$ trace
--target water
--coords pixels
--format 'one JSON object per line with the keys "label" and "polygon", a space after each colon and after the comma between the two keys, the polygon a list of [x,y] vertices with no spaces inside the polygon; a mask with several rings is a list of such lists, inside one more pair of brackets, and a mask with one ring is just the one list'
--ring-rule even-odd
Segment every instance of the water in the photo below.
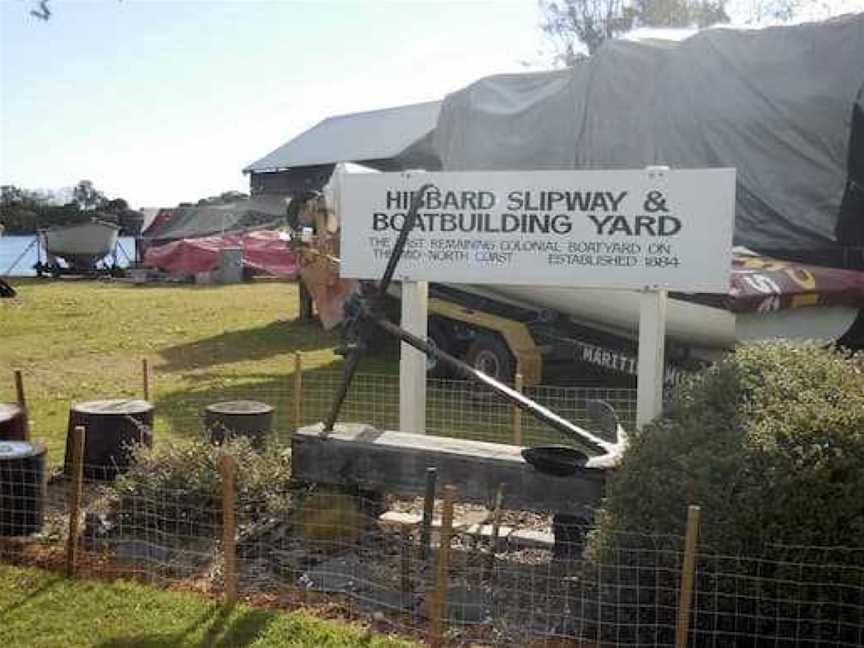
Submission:
{"label": "water", "polygon": [[[9,274],[13,276],[36,276],[32,266],[38,261],[37,244],[32,244],[36,236],[28,235],[22,236],[10,235],[0,236],[0,277]],[[134,257],[135,246],[133,237],[120,237],[118,251],[118,265],[122,267],[128,266],[128,261],[122,250],[130,257]],[[9,273],[9,268],[26,249],[28,251]]]}

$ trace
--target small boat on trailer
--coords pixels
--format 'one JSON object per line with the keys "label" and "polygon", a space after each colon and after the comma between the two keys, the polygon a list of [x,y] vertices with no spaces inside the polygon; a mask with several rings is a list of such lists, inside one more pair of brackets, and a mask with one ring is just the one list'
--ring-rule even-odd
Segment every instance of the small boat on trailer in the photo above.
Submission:
{"label": "small boat on trailer", "polygon": [[[113,253],[116,248],[120,227],[112,223],[93,219],[86,222],[55,227],[38,231],[39,240],[46,253],[46,263],[41,261],[34,266],[39,276],[46,273],[56,276],[63,274],[92,274],[100,271],[99,265],[108,255]],[[59,263],[59,259],[65,263],[65,267]],[[105,266],[102,270],[112,269]]]}
{"label": "small boat on trailer", "polygon": [[[637,374],[638,348],[639,293],[634,291],[490,284],[478,285],[432,283],[429,287],[429,337],[437,347],[502,381],[511,382],[518,365],[526,385],[564,381],[568,384],[631,386]],[[675,383],[687,372],[711,362],[741,343],[775,339],[837,343],[856,349],[864,348],[862,305],[864,301],[864,272],[775,260],[738,247],[733,257],[729,289],[724,295],[670,293],[667,305],[667,383]],[[358,281],[339,277],[339,258],[322,254],[313,245],[300,249],[302,264],[301,275],[307,291],[311,295],[322,323],[329,329],[341,323],[345,304],[358,289]],[[450,377],[431,362],[428,368],[434,377]],[[395,299],[401,299],[401,285],[393,284],[388,294]]]}
{"label": "small boat on trailer", "polygon": [[[858,317],[864,301],[864,272],[778,260],[765,257],[743,248],[735,248],[733,255],[729,292],[717,295],[672,293],[667,305],[667,333],[670,338],[688,346],[700,356],[713,357],[716,352],[733,348],[738,344],[769,339],[836,341],[844,337]],[[485,285],[481,286],[459,286],[462,290],[534,310],[545,309],[562,314],[574,323],[635,340],[638,334],[639,308],[639,293],[633,291],[544,286]]]}

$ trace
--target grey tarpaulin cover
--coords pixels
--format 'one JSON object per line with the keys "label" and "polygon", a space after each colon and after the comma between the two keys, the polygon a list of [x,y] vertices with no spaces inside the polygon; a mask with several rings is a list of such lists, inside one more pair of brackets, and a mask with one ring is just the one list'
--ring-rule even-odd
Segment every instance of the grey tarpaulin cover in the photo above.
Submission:
{"label": "grey tarpaulin cover", "polygon": [[660,163],[679,168],[736,166],[738,179],[735,242],[772,255],[834,265],[858,264],[849,259],[850,248],[864,244],[864,20],[864,13],[821,23],[753,30],[711,29],[679,42],[609,40],[593,57],[567,70],[488,77],[448,96],[442,105],[434,142],[445,170],[600,168],[636,168]]}
{"label": "grey tarpaulin cover", "polygon": [[141,236],[146,241],[160,242],[203,237],[228,232],[247,231],[273,228],[286,223],[287,204],[283,196],[263,195],[226,204],[180,207],[163,210]]}

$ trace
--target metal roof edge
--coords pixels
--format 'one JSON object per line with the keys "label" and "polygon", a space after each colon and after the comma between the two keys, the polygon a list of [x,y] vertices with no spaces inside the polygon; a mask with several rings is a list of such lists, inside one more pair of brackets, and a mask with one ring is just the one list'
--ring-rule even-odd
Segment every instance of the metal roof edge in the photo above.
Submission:
{"label": "metal roof edge", "polygon": [[[278,150],[288,145],[305,134],[330,122],[342,119],[408,109],[442,104],[444,100],[434,100],[430,101],[419,102],[369,110],[331,115],[321,120],[312,126],[298,133],[290,139],[276,147],[263,156],[243,167],[241,172],[245,175],[252,173],[272,173],[300,167],[279,166],[255,168],[258,163],[265,160]],[[355,160],[340,160],[326,163],[348,162],[358,162]],[[321,162],[314,165],[305,166],[314,166],[325,163]]]}

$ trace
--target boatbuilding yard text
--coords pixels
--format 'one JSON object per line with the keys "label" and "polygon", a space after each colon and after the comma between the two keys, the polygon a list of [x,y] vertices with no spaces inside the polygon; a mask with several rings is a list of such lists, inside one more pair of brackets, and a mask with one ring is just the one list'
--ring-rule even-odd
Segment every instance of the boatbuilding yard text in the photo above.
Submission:
{"label": "boatbuilding yard text", "polygon": [[[609,237],[672,237],[682,229],[682,219],[667,213],[620,214],[629,191],[529,190],[510,190],[500,202],[495,192],[487,190],[441,191],[433,188],[423,196],[414,227],[419,232],[460,235],[483,234],[558,235],[562,240],[520,238],[516,240],[453,238],[414,239],[409,245],[404,258],[437,262],[512,263],[519,252],[544,253],[550,265],[632,266],[677,266],[679,262],[669,241],[642,247],[641,243],[610,241]],[[388,257],[396,234],[404,227],[414,192],[387,190],[381,210],[373,212],[370,245],[374,257]],[[566,240],[573,232],[578,219],[583,219],[598,240]],[[645,211],[667,209],[660,194],[644,202]]]}
{"label": "boatbuilding yard text", "polygon": [[711,291],[728,289],[735,174],[733,169],[673,170],[656,175],[644,170],[451,172],[358,174],[345,176],[342,191],[342,276],[354,278],[374,278],[382,273],[406,220],[419,186],[432,184],[418,199],[417,217],[397,269],[397,278],[415,280],[638,288],[650,286]]}

